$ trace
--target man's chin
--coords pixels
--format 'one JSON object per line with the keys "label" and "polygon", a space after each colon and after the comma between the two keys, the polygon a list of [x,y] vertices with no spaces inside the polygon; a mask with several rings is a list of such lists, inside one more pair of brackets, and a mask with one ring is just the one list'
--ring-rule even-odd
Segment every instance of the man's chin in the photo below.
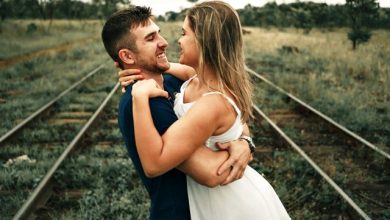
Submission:
{"label": "man's chin", "polygon": [[166,71],[170,68],[170,64],[168,61],[167,63],[158,65],[158,68],[162,71]]}

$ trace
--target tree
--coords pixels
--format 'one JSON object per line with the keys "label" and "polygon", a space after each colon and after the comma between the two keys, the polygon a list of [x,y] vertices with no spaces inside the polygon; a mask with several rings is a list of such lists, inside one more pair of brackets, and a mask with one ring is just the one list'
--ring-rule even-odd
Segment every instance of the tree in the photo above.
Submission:
{"label": "tree", "polygon": [[120,8],[124,8],[129,6],[131,2],[129,1],[131,0],[92,0],[93,4],[98,5],[99,11],[98,13],[105,18],[107,18],[110,16]]}
{"label": "tree", "polygon": [[378,14],[379,4],[374,0],[346,0],[346,5],[348,9],[348,13],[350,20],[351,30],[348,34],[348,38],[352,41],[352,47],[354,51],[358,44],[366,42],[371,38],[371,32],[369,31],[368,22],[372,22],[376,18]]}
{"label": "tree", "polygon": [[0,1],[0,19],[1,19],[0,21],[4,21],[7,16],[8,16],[8,12],[9,6],[8,0],[6,0],[2,1],[4,0]]}

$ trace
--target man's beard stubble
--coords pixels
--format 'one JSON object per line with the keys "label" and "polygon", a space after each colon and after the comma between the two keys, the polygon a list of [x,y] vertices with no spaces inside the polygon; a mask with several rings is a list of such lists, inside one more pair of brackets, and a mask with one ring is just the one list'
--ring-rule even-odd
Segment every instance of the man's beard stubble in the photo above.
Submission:
{"label": "man's beard stubble", "polygon": [[143,59],[138,59],[137,61],[137,65],[146,71],[153,73],[160,74],[164,73],[167,69],[168,70],[170,65],[168,61],[166,66],[158,65],[158,63],[155,63],[151,64],[151,62]]}

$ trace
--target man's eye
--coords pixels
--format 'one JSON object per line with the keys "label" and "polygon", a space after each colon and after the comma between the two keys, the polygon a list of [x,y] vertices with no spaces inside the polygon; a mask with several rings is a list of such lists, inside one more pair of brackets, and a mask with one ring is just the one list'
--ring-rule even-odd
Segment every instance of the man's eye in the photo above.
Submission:
{"label": "man's eye", "polygon": [[152,37],[148,37],[147,40],[148,41],[153,41],[154,39],[153,35]]}

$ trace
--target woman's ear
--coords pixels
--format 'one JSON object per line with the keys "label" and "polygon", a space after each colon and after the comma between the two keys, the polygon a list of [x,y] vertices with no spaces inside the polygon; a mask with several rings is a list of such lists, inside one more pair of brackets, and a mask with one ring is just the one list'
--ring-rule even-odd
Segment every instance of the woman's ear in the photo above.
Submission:
{"label": "woman's ear", "polygon": [[131,65],[135,63],[134,56],[132,52],[128,49],[121,49],[120,51],[119,49],[118,55],[122,62],[126,64]]}

